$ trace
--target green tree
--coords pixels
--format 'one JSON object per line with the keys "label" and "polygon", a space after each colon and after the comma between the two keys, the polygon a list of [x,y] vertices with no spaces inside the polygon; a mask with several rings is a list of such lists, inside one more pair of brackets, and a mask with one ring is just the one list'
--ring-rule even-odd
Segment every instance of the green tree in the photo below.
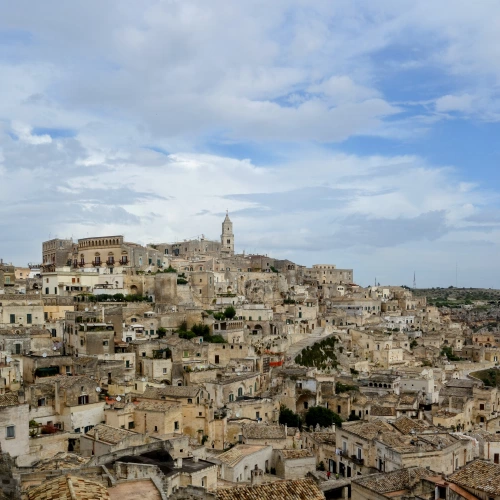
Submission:
{"label": "green tree", "polygon": [[224,314],[225,318],[229,319],[233,319],[236,315],[236,311],[234,307],[233,306],[229,306],[225,309]]}
{"label": "green tree", "polygon": [[282,404],[280,407],[279,422],[282,425],[286,425],[290,427],[301,427],[301,420],[300,416]]}
{"label": "green tree", "polygon": [[338,414],[327,408],[319,406],[315,406],[310,408],[307,412],[305,417],[306,425],[315,427],[318,423],[320,427],[328,427],[334,424],[340,428],[343,420]]}
{"label": "green tree", "polygon": [[161,327],[157,329],[157,333],[159,338],[163,338],[165,337],[167,332],[166,328],[162,327]]}
{"label": "green tree", "polygon": [[196,334],[198,336],[202,336],[205,340],[205,338],[210,336],[210,329],[208,325],[205,325],[201,323],[200,324],[196,324],[191,328],[192,332]]}

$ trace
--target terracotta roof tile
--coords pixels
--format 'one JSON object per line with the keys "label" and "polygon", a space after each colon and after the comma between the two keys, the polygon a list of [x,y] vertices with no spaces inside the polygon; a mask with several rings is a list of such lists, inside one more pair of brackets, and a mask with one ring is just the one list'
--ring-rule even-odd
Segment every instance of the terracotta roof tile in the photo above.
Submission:
{"label": "terracotta roof tile", "polygon": [[449,476],[449,480],[465,488],[469,488],[481,491],[490,495],[500,495],[500,465],[495,464],[482,460],[476,460]]}
{"label": "terracotta roof tile", "polygon": [[102,484],[92,481],[74,476],[67,475],[59,477],[41,484],[41,485],[27,492],[28,500],[109,500],[109,495],[107,489]]}
{"label": "terracotta roof tile", "polygon": [[216,497],[219,500],[275,500],[280,498],[290,500],[325,500],[324,495],[312,479],[297,479],[299,480],[280,481],[258,485],[223,489],[217,490]]}

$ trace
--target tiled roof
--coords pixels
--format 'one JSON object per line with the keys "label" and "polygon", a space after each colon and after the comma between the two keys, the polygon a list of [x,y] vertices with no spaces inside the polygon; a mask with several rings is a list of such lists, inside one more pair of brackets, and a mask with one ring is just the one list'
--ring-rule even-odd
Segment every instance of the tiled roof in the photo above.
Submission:
{"label": "tiled roof", "polygon": [[395,416],[396,414],[395,408],[393,407],[386,406],[372,405],[371,408],[371,415],[374,416]]}
{"label": "tiled roof", "polygon": [[500,465],[495,464],[482,460],[476,460],[449,476],[449,480],[465,488],[469,488],[481,491],[491,495],[500,495]]}
{"label": "tiled roof", "polygon": [[334,432],[313,432],[309,434],[307,435],[319,443],[330,444],[336,445],[336,433]]}
{"label": "tiled roof", "polygon": [[379,431],[384,432],[394,432],[394,428],[392,426],[381,420],[375,420],[371,422],[364,422],[362,421],[350,423],[347,422],[343,424],[342,429],[343,432],[347,431],[354,434],[366,439],[372,439],[377,437]]}
{"label": "tiled roof", "polygon": [[197,386],[167,386],[163,388],[149,387],[148,386],[140,398],[153,399],[161,399],[166,397],[171,398],[194,398],[198,395],[201,388]]}
{"label": "tiled roof", "polygon": [[231,467],[235,466],[241,459],[256,452],[261,451],[267,447],[263,445],[254,445],[238,444],[229,450],[221,454],[217,457],[220,461],[227,465]]}
{"label": "tiled roof", "polygon": [[420,478],[430,476],[434,474],[429,469],[418,467],[413,468],[407,468],[387,473],[379,473],[370,475],[357,479],[353,479],[353,483],[358,484],[363,487],[381,494],[404,490],[411,486],[414,482],[419,480]]}
{"label": "tiled roof", "polygon": [[136,407],[137,410],[146,411],[164,412],[179,408],[181,407],[178,404],[161,401],[148,400],[144,401],[140,401]]}
{"label": "tiled roof", "polygon": [[286,439],[286,434],[284,426],[275,425],[253,424],[247,424],[242,426],[242,433],[244,438],[251,439]]}
{"label": "tiled roof", "polygon": [[105,424],[98,424],[93,428],[86,433],[85,435],[95,439],[97,433],[97,440],[103,442],[111,444],[116,444],[120,442],[124,439],[137,433],[129,430],[118,428],[113,427]]}
{"label": "tiled roof", "polygon": [[80,468],[84,466],[91,458],[85,458],[75,454],[67,452],[59,452],[55,456],[40,461],[36,463],[36,467],[37,471],[48,471],[66,469],[64,470]]}
{"label": "tiled roof", "polygon": [[51,385],[58,381],[61,388],[67,388],[77,384],[86,383],[93,384],[97,387],[99,384],[95,381],[86,376],[65,376],[60,375],[56,376],[44,377],[38,381],[39,383],[47,385],[47,383]]}
{"label": "tiled roof", "polygon": [[29,491],[27,495],[29,500],[106,500],[110,498],[107,490],[102,484],[92,481],[74,476],[67,475],[59,477],[41,484],[41,485]]}
{"label": "tiled roof", "polygon": [[400,417],[393,423],[394,427],[404,434],[409,434],[412,430],[416,432],[421,432],[429,429],[430,426],[423,421],[419,420],[415,420],[403,415]]}
{"label": "tiled roof", "polygon": [[14,406],[19,404],[19,402],[17,394],[11,393],[6,393],[8,394],[4,394],[0,395],[0,407]]}
{"label": "tiled roof", "polygon": [[290,450],[281,450],[277,453],[279,453],[286,459],[298,459],[305,458],[314,457],[314,455],[310,450],[304,449],[292,449]]}
{"label": "tiled roof", "polygon": [[324,500],[325,496],[312,479],[296,479],[298,480],[281,481],[251,486],[222,489],[217,490],[216,495],[217,500],[275,500],[280,498],[290,500]]}

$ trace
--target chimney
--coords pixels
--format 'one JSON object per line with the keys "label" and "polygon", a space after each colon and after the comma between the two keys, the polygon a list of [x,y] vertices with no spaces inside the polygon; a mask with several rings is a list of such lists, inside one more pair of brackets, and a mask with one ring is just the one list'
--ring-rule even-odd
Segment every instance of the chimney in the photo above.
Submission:
{"label": "chimney", "polygon": [[285,438],[287,435],[287,424],[286,423],[284,424],[285,430]]}
{"label": "chimney", "polygon": [[60,383],[57,379],[54,383],[54,392],[55,402],[54,400],[55,412],[56,414],[60,414],[60,396],[59,392],[60,388]]}
{"label": "chimney", "polygon": [[251,470],[251,486],[254,486],[263,482],[263,470],[259,469],[253,469],[255,470]]}
{"label": "chimney", "polygon": [[196,463],[198,463],[199,458],[197,457],[199,456],[194,456],[193,458],[193,462]]}
{"label": "chimney", "polygon": [[182,468],[183,461],[182,457],[180,457],[176,459],[176,468]]}

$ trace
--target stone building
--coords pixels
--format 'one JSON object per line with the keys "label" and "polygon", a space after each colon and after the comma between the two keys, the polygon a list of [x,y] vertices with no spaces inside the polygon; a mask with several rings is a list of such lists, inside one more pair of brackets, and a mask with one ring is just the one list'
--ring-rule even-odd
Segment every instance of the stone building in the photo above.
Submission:
{"label": "stone building", "polygon": [[20,403],[18,396],[12,393],[0,395],[0,449],[4,452],[9,453],[11,457],[16,458],[29,453],[29,405],[26,403]]}
{"label": "stone building", "polygon": [[177,433],[181,434],[183,430],[182,408],[180,404],[165,401],[143,400],[136,405],[134,415],[134,429],[140,433],[148,433],[154,436]]}
{"label": "stone building", "polygon": [[269,472],[272,466],[273,452],[272,446],[237,444],[236,446],[212,459],[216,463],[220,464],[220,477],[226,481],[235,482],[247,482],[251,481],[251,474],[253,470],[259,470]]}
{"label": "stone building", "polygon": [[147,439],[146,435],[126,429],[112,427],[105,424],[99,424],[80,437],[80,454],[85,457],[92,456],[98,456],[114,452],[115,451],[145,444]]}
{"label": "stone building", "polygon": [[304,477],[316,470],[316,458],[314,454],[308,450],[304,449],[298,450],[289,449],[291,450],[280,450],[276,451],[276,457],[275,461],[276,465],[276,475],[283,479],[299,479]]}

